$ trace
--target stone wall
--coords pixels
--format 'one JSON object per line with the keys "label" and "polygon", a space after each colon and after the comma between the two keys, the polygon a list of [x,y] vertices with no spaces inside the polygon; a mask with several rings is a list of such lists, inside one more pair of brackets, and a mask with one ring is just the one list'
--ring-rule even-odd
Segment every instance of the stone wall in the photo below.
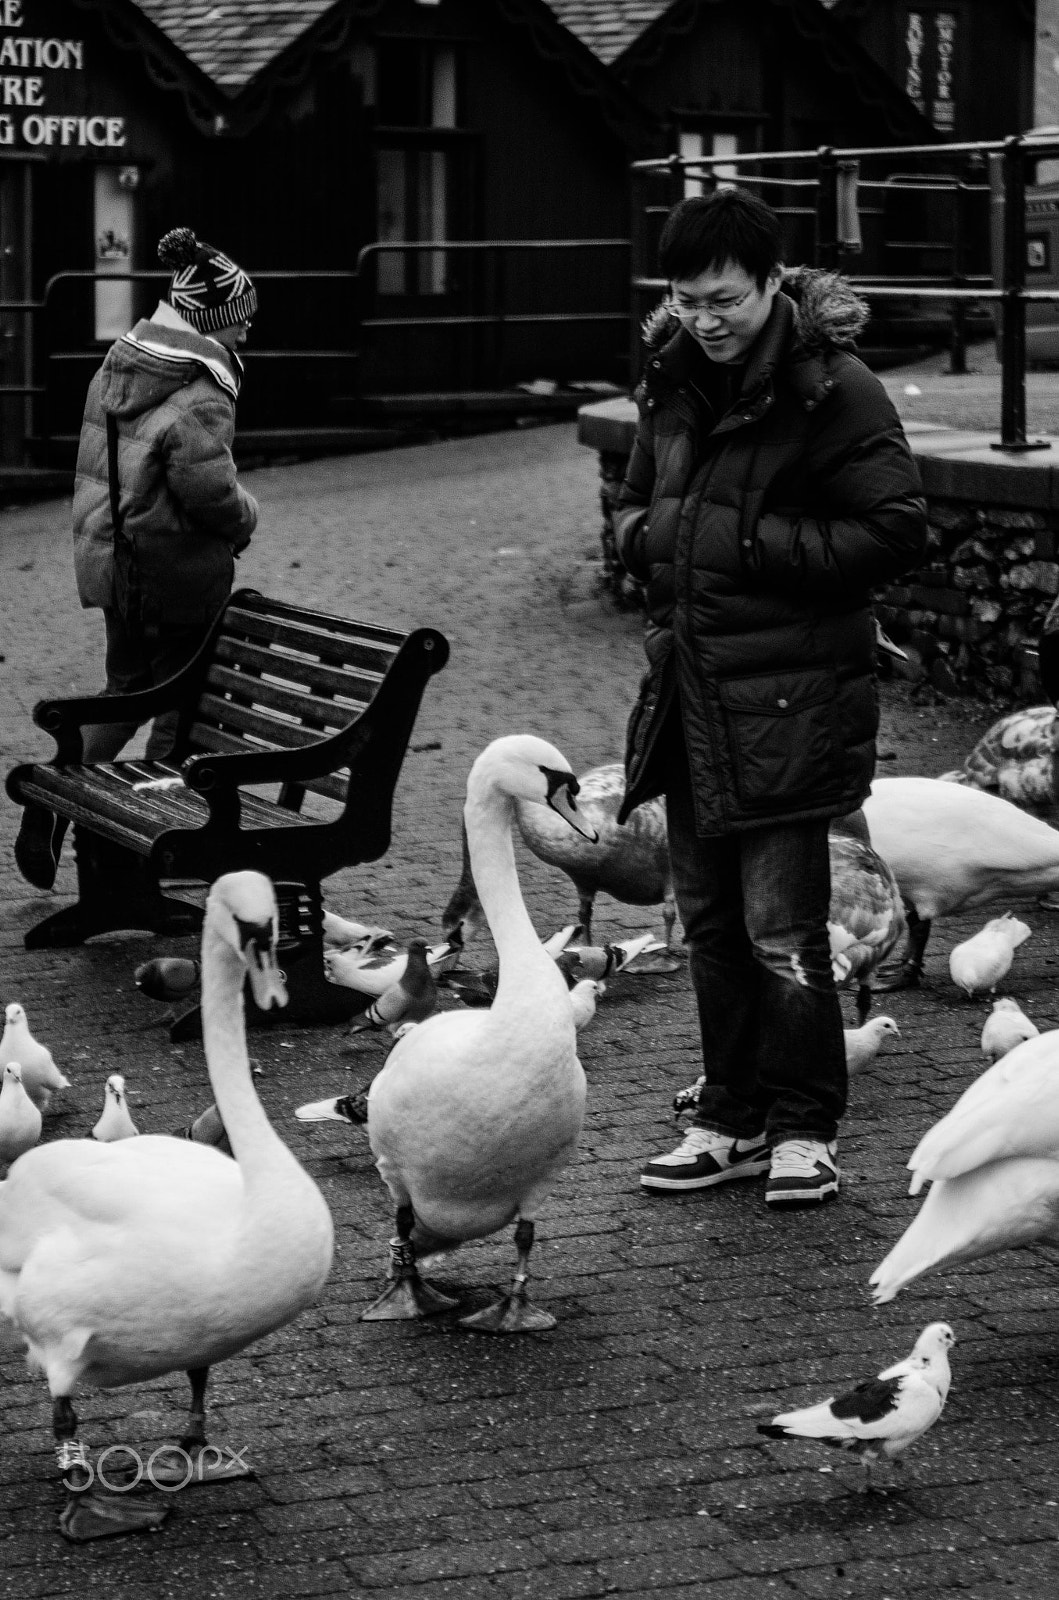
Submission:
{"label": "stone wall", "polygon": [[[927,428],[910,430],[910,441],[922,473],[929,511],[929,543],[926,563],[904,582],[878,591],[875,597],[878,620],[908,660],[892,662],[890,670],[915,682],[928,682],[941,692],[972,694],[994,699],[1042,699],[1036,651],[1044,619],[1059,594],[1059,443],[1042,450],[1008,454],[994,450],[988,436]],[[642,587],[622,570],[615,555],[612,516],[634,433],[635,411],[631,401],[619,400],[586,405],[579,415],[579,438],[598,453],[600,477],[602,580],[605,591],[624,609],[642,606]]]}
{"label": "stone wall", "polygon": [[940,691],[1034,698],[1039,685],[1036,675],[1037,645],[1044,619],[1059,591],[1059,564],[1056,560],[1059,517],[1057,513],[996,506],[971,506],[952,498],[930,498],[928,562],[904,583],[877,591],[875,610],[882,627],[908,656],[908,663],[895,663],[895,672],[917,681],[927,677]]}

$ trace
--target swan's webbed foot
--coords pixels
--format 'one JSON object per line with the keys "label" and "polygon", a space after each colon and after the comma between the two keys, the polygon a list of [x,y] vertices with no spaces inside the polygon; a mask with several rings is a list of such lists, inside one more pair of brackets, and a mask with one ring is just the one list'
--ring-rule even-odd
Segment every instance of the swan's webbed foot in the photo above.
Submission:
{"label": "swan's webbed foot", "polygon": [[70,1542],[86,1542],[101,1538],[157,1530],[171,1511],[169,1505],[157,1505],[130,1495],[106,1495],[88,1491],[81,1494],[71,1496],[59,1518],[60,1533]]}
{"label": "swan's webbed foot", "polygon": [[76,1438],[77,1419],[68,1397],[60,1397],[54,1401],[53,1418],[57,1464],[64,1486],[72,1492],[59,1518],[59,1530],[70,1542],[81,1542],[159,1528],[171,1508],[125,1494],[102,1494],[92,1487],[95,1475],[83,1443]]}
{"label": "swan's webbed foot", "polygon": [[492,1333],[515,1333],[531,1331],[544,1331],[556,1327],[556,1319],[530,1302],[523,1288],[515,1287],[500,1300],[478,1312],[459,1319],[460,1325],[474,1331]]}
{"label": "swan's webbed foot", "polygon": [[515,1231],[515,1240],[518,1251],[518,1261],[511,1289],[507,1295],[481,1311],[459,1319],[460,1325],[475,1331],[491,1333],[514,1333],[547,1330],[556,1327],[556,1320],[551,1314],[541,1310],[530,1302],[526,1290],[529,1254],[534,1240],[534,1223],[524,1218],[519,1221]]}
{"label": "swan's webbed foot", "polygon": [[412,1320],[454,1309],[458,1302],[440,1293],[420,1277],[416,1263],[415,1247],[410,1239],[415,1217],[411,1205],[402,1205],[397,1212],[398,1235],[390,1241],[391,1262],[388,1287],[360,1315],[359,1320]]}

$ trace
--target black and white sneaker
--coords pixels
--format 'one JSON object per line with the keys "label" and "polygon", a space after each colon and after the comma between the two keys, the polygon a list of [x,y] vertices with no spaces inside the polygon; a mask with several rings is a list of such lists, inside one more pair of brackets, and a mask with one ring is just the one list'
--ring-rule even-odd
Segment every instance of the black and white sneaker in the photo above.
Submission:
{"label": "black and white sneaker", "polygon": [[836,1142],[827,1143],[807,1138],[791,1138],[778,1143],[773,1150],[765,1198],[768,1205],[802,1204],[819,1203],[834,1197],[838,1193],[839,1179]]}
{"label": "black and white sneaker", "polygon": [[769,1169],[770,1148],[763,1134],[743,1141],[706,1128],[694,1127],[689,1130],[681,1144],[669,1154],[653,1158],[643,1168],[640,1181],[643,1187],[658,1190],[696,1190],[730,1180],[750,1178]]}

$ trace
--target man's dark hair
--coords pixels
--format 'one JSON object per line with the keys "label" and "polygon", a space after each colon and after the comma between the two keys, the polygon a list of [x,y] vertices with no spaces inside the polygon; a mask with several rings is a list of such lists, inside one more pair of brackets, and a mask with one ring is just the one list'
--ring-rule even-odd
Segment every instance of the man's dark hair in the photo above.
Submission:
{"label": "man's dark hair", "polygon": [[708,270],[719,270],[729,261],[741,266],[762,290],[771,271],[782,259],[780,224],[775,211],[755,195],[740,189],[719,189],[707,196],[684,199],[673,208],[664,225],[659,243],[659,265],[667,280],[691,280]]}

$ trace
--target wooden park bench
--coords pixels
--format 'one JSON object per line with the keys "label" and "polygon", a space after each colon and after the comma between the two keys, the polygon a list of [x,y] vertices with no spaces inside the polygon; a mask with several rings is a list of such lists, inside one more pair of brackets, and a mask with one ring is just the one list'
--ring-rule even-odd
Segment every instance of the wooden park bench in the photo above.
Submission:
{"label": "wooden park bench", "polygon": [[[45,918],[25,935],[26,948],[69,946],[111,929],[193,932],[201,924],[206,887],[222,873],[254,867],[274,880],[280,907],[280,954],[291,1002],[281,1015],[291,1021],[342,1021],[366,1003],[355,991],[327,983],[323,962],[321,881],[337,870],[382,857],[390,844],[393,795],[426,682],[447,663],[448,644],[441,632],[425,627],[408,633],[299,608],[242,588],[231,595],[195,658],[171,680],[140,694],[40,701],[33,720],[54,737],[58,748],[51,762],[19,765],[7,777],[7,792],[18,804],[36,803],[73,822],[79,901]],[[165,761],[129,760],[83,765],[81,727],[103,722],[144,721],[178,707],[180,715],[174,751]],[[172,1038],[190,1037],[198,1030],[197,1006],[173,1023]],[[317,798],[303,811],[307,793]]]}

